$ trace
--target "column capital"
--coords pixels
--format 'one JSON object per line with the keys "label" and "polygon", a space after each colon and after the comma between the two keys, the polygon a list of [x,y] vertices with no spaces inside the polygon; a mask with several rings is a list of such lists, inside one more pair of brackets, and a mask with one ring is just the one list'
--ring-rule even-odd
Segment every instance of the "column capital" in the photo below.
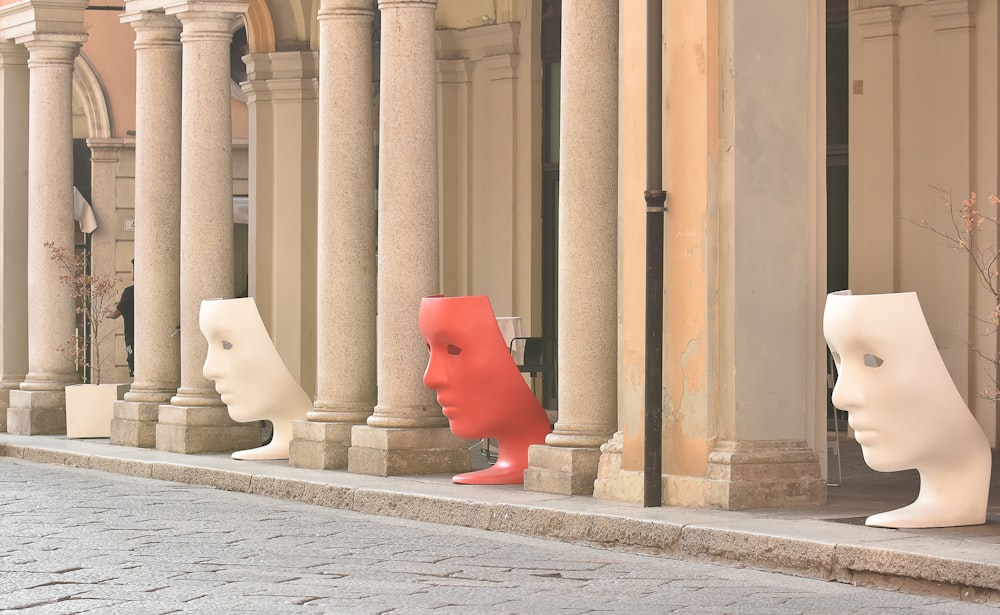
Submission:
{"label": "column capital", "polygon": [[284,52],[255,53],[246,55],[243,59],[246,64],[248,81],[254,81],[294,79],[311,79],[316,77],[318,73],[318,67],[319,53],[312,51],[288,51]]}
{"label": "column capital", "polygon": [[247,81],[240,85],[251,103],[262,101],[283,101],[316,100],[318,96],[318,84],[316,79],[318,71],[318,52],[273,52],[247,55],[243,59],[247,66]]}
{"label": "column capital", "polygon": [[936,31],[960,29],[966,29],[974,27],[974,16],[976,5],[975,0],[926,0],[924,5],[928,12],[933,18]]}
{"label": "column capital", "polygon": [[231,40],[232,32],[232,22],[237,18],[246,14],[250,4],[243,2],[211,2],[190,1],[175,4],[165,7],[165,15],[176,16],[183,25],[182,41],[191,37],[204,38],[214,38],[218,36]]}
{"label": "column capital", "polygon": [[862,37],[866,39],[897,36],[901,13],[901,9],[896,6],[883,6],[858,10],[853,13],[855,22],[859,27]]}
{"label": "column capital", "polygon": [[461,59],[459,60],[438,60],[436,63],[439,83],[456,84],[466,84],[471,82],[471,77],[472,61]]}
{"label": "column capital", "polygon": [[394,9],[410,9],[408,8],[436,10],[437,4],[437,0],[379,0],[378,3],[379,10]]}
{"label": "column capital", "polygon": [[28,57],[26,48],[11,41],[4,39],[0,39],[0,69],[9,67],[26,66]]}
{"label": "column capital", "polygon": [[88,0],[37,0],[23,1],[8,2],[0,8],[0,36],[7,39],[12,39],[19,43],[36,33],[78,34],[82,32],[84,11],[88,4]]}
{"label": "column capital", "polygon": [[500,55],[488,57],[482,61],[483,66],[487,69],[487,73],[492,81],[513,79],[517,77],[520,56],[516,54],[510,55]]}
{"label": "column capital", "polygon": [[205,15],[218,14],[243,15],[249,10],[249,2],[220,0],[216,1],[212,0],[183,0],[180,2],[175,2],[164,6],[164,11],[166,15],[196,14]]}
{"label": "column capital", "polygon": [[374,18],[375,12],[375,4],[373,0],[321,0],[320,8],[316,17],[320,20],[339,17],[346,17],[359,16],[369,18]]}
{"label": "column capital", "polygon": [[79,53],[82,43],[87,40],[87,34],[31,33],[16,42],[23,43],[29,54],[28,61],[29,67],[46,65],[55,66],[61,65],[72,66],[75,58]]}
{"label": "column capital", "polygon": [[121,157],[121,150],[130,147],[134,147],[134,139],[110,138],[89,138],[86,142],[91,151],[91,158],[93,162],[118,162]]}
{"label": "column capital", "polygon": [[131,25],[137,34],[134,46],[136,50],[155,47],[175,45],[180,45],[180,34],[182,27],[177,17],[159,12],[141,11],[123,14],[120,19],[121,23]]}

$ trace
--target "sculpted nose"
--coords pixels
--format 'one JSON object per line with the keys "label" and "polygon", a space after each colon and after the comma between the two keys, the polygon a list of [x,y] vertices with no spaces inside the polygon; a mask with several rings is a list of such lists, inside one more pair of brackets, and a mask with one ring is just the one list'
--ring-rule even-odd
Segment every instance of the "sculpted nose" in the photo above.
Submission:
{"label": "sculpted nose", "polygon": [[843,372],[838,379],[833,391],[832,398],[832,402],[835,407],[841,410],[849,411],[862,406],[864,402],[864,397],[860,387],[856,386],[851,378],[845,378]]}
{"label": "sculpted nose", "polygon": [[217,380],[219,376],[217,354],[210,346],[207,354],[205,363],[203,367],[203,376],[211,380]]}
{"label": "sculpted nose", "polygon": [[442,364],[435,351],[431,350],[426,370],[423,379],[425,386],[432,389],[437,389],[446,383],[447,379]]}

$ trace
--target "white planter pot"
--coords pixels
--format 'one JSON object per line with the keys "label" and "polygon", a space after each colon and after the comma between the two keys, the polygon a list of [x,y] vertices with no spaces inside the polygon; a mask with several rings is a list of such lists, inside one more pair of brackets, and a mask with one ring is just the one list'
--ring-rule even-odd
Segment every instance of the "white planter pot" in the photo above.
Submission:
{"label": "white planter pot", "polygon": [[122,399],[125,392],[129,390],[129,385],[112,383],[99,385],[85,384],[67,386],[65,390],[66,398],[66,432],[68,438],[110,438],[110,429],[115,401]]}

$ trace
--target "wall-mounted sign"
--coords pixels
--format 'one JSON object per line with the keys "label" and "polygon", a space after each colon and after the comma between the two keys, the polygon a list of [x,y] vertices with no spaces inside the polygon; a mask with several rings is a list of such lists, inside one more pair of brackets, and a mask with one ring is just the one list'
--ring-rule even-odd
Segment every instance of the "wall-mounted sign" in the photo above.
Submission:
{"label": "wall-mounted sign", "polygon": [[129,232],[135,232],[135,218],[126,218],[124,221],[124,231]]}

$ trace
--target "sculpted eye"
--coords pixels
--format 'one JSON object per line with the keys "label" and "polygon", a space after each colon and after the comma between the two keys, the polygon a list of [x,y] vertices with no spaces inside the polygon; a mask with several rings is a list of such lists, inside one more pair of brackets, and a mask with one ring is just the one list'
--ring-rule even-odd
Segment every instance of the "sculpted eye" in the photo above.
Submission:
{"label": "sculpted eye", "polygon": [[831,352],[834,363],[838,366],[841,364],[841,357],[839,353],[835,352]]}
{"label": "sculpted eye", "polygon": [[453,344],[449,344],[447,348],[449,355],[456,356],[460,355],[462,352],[462,348]]}
{"label": "sculpted eye", "polygon": [[873,354],[868,353],[864,357],[864,361],[865,365],[869,367],[876,368],[883,366],[884,361],[883,359]]}
{"label": "sculpted eye", "polygon": [[230,342],[223,340],[222,343],[222,347],[224,350],[228,350],[232,348],[234,346]]}

